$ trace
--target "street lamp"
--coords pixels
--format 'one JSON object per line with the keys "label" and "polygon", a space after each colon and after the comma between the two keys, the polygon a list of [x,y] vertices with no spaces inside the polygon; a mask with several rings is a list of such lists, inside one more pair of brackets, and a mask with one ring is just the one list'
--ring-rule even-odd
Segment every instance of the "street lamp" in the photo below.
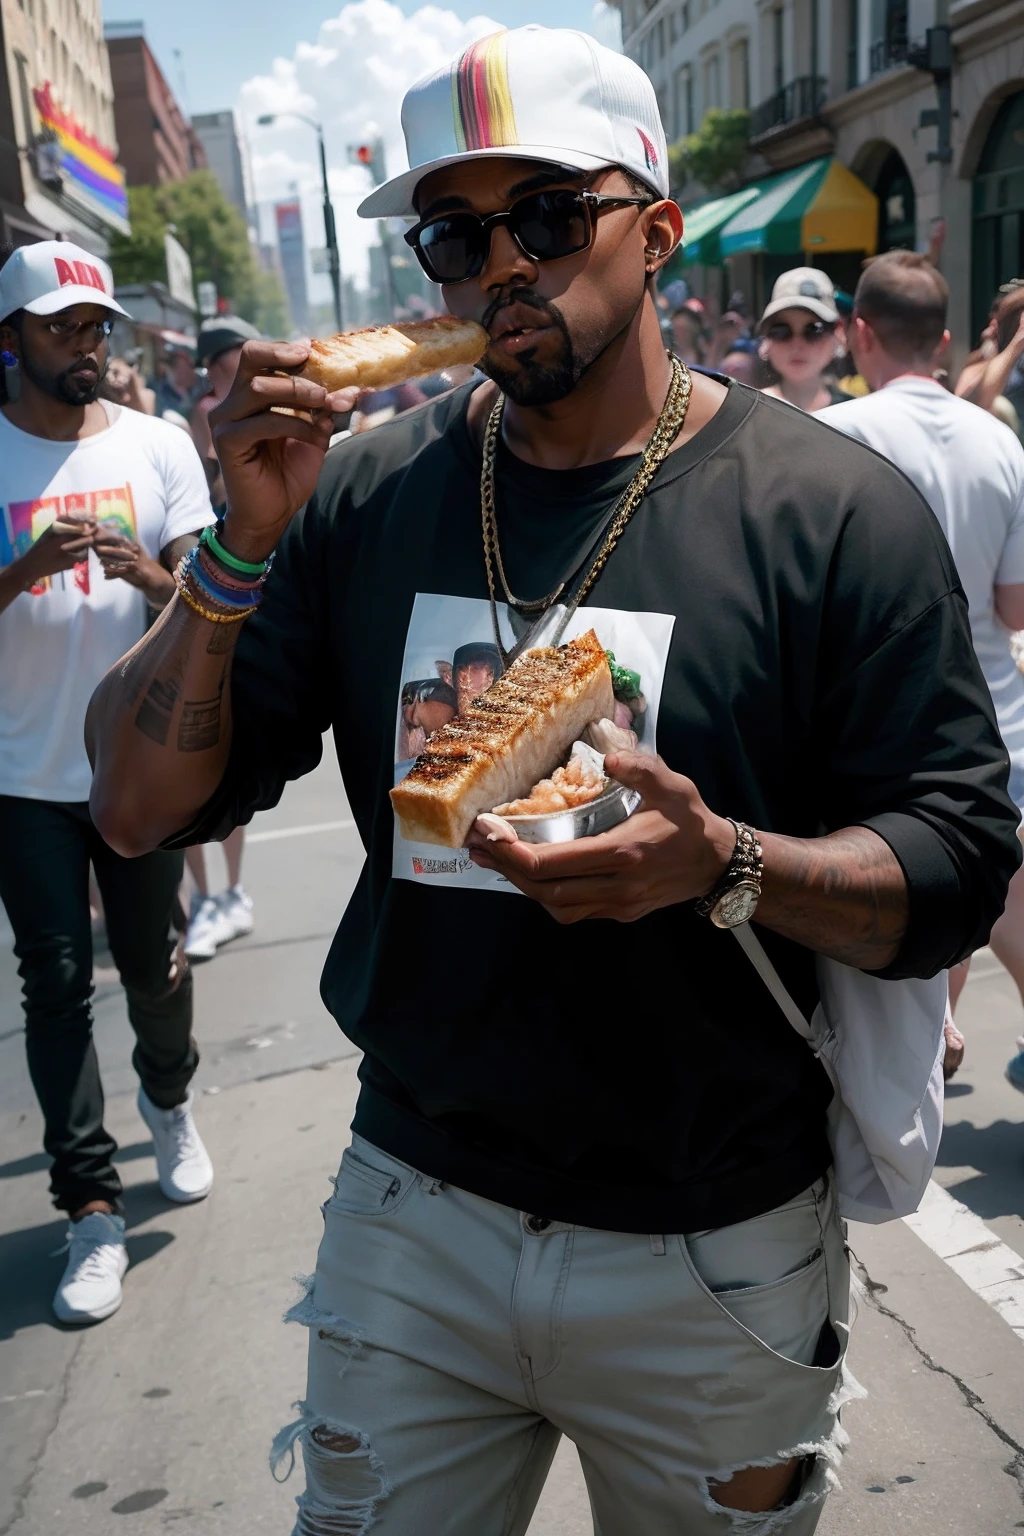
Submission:
{"label": "street lamp", "polygon": [[322,125],[315,120],[297,112],[262,113],[257,119],[258,126],[269,126],[279,118],[288,117],[302,121],[315,130],[318,139],[323,198],[323,215],[326,245],[336,327],[340,332],[343,328],[341,285],[341,266],[333,206],[330,198],[323,131]]}

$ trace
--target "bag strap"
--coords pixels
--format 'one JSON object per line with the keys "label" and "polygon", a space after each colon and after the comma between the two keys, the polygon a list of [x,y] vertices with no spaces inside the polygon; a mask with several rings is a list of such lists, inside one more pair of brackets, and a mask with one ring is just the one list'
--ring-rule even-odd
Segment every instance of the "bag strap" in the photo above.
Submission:
{"label": "bag strap", "polygon": [[790,1024],[809,1044],[814,1045],[814,1037],[808,1022],[787,990],[763,947],[747,922],[730,929]]}

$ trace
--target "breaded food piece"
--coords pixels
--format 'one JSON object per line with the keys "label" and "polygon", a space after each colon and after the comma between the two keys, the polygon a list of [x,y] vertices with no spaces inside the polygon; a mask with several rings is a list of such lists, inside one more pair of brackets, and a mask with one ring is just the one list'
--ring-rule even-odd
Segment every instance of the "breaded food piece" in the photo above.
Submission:
{"label": "breaded food piece", "polygon": [[591,722],[610,715],[614,705],[611,675],[606,654],[593,630],[583,636],[558,648],[539,648],[526,653],[463,713],[431,736],[406,778],[390,792],[404,839],[455,848],[463,847],[478,813],[525,795],[563,760],[569,748]]}
{"label": "breaded food piece", "polygon": [[486,331],[475,322],[447,316],[434,319],[362,329],[312,341],[310,356],[299,375],[322,385],[330,392],[344,388],[379,389],[431,374],[459,364],[474,364],[481,358],[489,340]]}

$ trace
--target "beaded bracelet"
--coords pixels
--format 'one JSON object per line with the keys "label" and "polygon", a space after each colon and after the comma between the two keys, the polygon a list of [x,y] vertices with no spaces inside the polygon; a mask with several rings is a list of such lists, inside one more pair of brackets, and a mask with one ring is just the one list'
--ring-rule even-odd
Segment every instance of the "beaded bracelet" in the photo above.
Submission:
{"label": "beaded bracelet", "polygon": [[223,533],[223,520],[216,523],[216,531],[210,526],[205,526],[201,533],[200,542],[210,549],[216,558],[229,569],[247,576],[260,576],[265,574],[268,561],[256,563],[244,561],[227,550],[220,541],[219,535]]}
{"label": "beaded bracelet", "polygon": [[192,551],[183,574],[191,579],[203,595],[222,607],[232,610],[249,606],[258,606],[262,596],[262,583],[244,588],[230,587],[222,584],[212,576],[201,559],[196,558],[196,552]]}
{"label": "beaded bracelet", "polygon": [[[253,602],[250,597],[240,603],[233,600],[222,600],[210,592],[204,583],[196,578],[196,550],[192,549],[180,559],[174,576],[178,588],[196,610],[210,616],[210,608],[204,605],[201,599],[212,605],[214,610],[225,613],[228,620],[238,616],[244,617],[257,610],[258,602]],[[192,589],[187,585],[191,581]]]}
{"label": "beaded bracelet", "polygon": [[255,606],[232,613],[216,613],[199,603],[189,592],[187,588],[182,582],[178,584],[178,593],[181,598],[190,609],[208,621],[219,624],[240,622],[256,611]]}

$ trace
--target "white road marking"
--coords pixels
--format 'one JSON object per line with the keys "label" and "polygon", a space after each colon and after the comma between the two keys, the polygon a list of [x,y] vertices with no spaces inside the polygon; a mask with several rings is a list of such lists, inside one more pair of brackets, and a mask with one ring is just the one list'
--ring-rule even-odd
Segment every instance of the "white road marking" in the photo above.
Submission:
{"label": "white road marking", "polygon": [[974,1212],[932,1180],[917,1212],[902,1219],[975,1293],[998,1313],[1024,1343],[1024,1259],[997,1237]]}
{"label": "white road marking", "polygon": [[353,829],[356,825],[353,819],[346,819],[313,824],[307,824],[254,832],[247,835],[246,846],[293,837]]}

